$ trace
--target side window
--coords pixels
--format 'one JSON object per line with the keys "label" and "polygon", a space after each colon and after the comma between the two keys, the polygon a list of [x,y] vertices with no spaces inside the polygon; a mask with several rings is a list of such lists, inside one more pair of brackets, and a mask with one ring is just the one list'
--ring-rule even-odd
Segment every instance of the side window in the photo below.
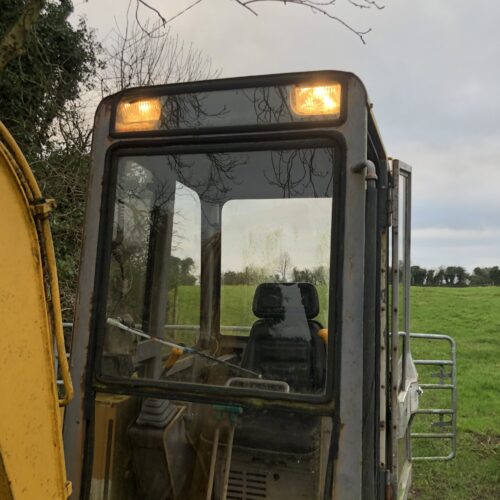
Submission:
{"label": "side window", "polygon": [[[118,170],[111,252],[107,307],[107,317],[120,321],[130,327],[137,328],[154,336],[193,345],[197,342],[200,329],[200,288],[199,283],[201,236],[201,204],[197,193],[171,177],[144,167],[134,161],[122,161]],[[116,356],[137,356],[138,342],[143,342],[137,336],[126,334],[122,330],[108,326],[104,342],[104,354],[113,359],[108,364],[104,360],[105,371],[116,372]]]}
{"label": "side window", "polygon": [[196,342],[197,332],[199,328],[200,304],[200,259],[201,237],[201,211],[200,200],[197,193],[183,184],[177,181],[175,187],[175,206],[173,216],[171,253],[169,261],[169,275],[167,309],[167,332],[170,338],[193,346]]}
{"label": "side window", "polygon": [[409,286],[410,284],[408,279],[410,266],[409,258],[409,238],[408,215],[408,178],[400,171],[399,182],[399,210],[398,208],[399,217],[398,250],[400,271],[399,276],[399,302],[400,306],[399,327],[401,331],[407,332],[409,329],[409,295],[410,291]]}
{"label": "side window", "polygon": [[308,282],[313,284],[319,293],[320,309],[317,319],[325,328],[328,323],[328,296],[332,198],[281,198],[277,199],[231,200],[223,206],[221,221],[222,228],[221,255],[221,334],[238,335],[248,335],[251,326],[257,319],[252,312],[252,303],[256,286],[261,283],[270,282]]}
{"label": "side window", "polygon": [[393,370],[397,375],[399,390],[403,390],[406,383],[406,367],[410,351],[409,325],[410,305],[410,227],[411,223],[410,202],[410,173],[400,166],[400,162],[395,162],[394,169],[394,183],[393,228],[390,236],[392,252],[392,284],[391,303],[392,343],[397,342],[398,346],[397,365],[393,365]]}
{"label": "side window", "polygon": [[404,170],[400,170],[399,181],[399,233],[398,237],[400,270],[399,277],[399,302],[400,306],[399,328],[402,333],[401,338],[400,352],[402,359],[401,389],[405,388],[406,380],[406,368],[410,351],[410,339],[409,335],[410,331],[410,270],[410,203],[409,178]]}

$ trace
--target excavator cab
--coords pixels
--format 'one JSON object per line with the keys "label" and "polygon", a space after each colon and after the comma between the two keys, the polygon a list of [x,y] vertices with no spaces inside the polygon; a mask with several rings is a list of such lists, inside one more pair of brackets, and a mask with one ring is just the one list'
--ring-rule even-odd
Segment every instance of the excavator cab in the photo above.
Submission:
{"label": "excavator cab", "polygon": [[[64,431],[68,473],[73,483],[74,498],[194,500],[321,499],[385,498],[389,491],[406,496],[411,478],[410,421],[418,406],[418,386],[409,348],[408,306],[398,317],[398,301],[408,298],[410,168],[387,159],[363,85],[353,74],[329,71],[209,81],[125,90],[102,101],[95,118],[89,193],[71,362],[76,397],[66,412]],[[401,175],[405,197],[397,198]]]}

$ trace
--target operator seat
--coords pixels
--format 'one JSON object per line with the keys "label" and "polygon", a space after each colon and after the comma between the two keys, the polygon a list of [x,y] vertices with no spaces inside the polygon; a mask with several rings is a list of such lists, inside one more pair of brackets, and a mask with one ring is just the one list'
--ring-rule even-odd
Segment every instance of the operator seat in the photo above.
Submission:
{"label": "operator seat", "polygon": [[256,289],[253,302],[253,313],[259,318],[251,328],[248,343],[243,355],[241,366],[260,373],[264,379],[282,380],[289,384],[291,392],[303,392],[312,393],[320,391],[323,387],[325,377],[326,361],[325,345],[318,333],[322,326],[315,318],[319,312],[319,301],[316,288],[311,283],[261,283]]}
{"label": "operator seat", "polygon": [[[243,355],[241,366],[260,373],[264,379],[280,380],[288,383],[292,392],[312,393],[321,391],[324,385],[326,366],[326,346],[318,334],[323,325],[313,319],[319,314],[319,301],[316,289],[311,283],[263,283],[258,286],[255,292],[253,303],[253,312],[259,318],[252,327],[246,349]],[[320,418],[281,410],[247,410],[237,423],[235,435],[235,445],[239,447],[303,455],[311,452],[318,447]]]}

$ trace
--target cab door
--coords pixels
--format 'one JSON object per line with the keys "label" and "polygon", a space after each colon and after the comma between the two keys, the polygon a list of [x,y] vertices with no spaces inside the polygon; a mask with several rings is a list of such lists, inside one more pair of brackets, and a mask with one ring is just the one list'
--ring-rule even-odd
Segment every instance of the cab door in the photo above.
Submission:
{"label": "cab door", "polygon": [[410,352],[410,254],[411,232],[411,167],[395,159],[392,163],[391,188],[392,195],[391,202],[392,219],[391,240],[391,267],[390,290],[391,305],[390,314],[391,324],[390,339],[390,416],[391,424],[389,428],[390,442],[390,482],[395,498],[407,498],[411,482],[411,456],[410,423],[412,415],[418,408],[419,389],[416,370]]}

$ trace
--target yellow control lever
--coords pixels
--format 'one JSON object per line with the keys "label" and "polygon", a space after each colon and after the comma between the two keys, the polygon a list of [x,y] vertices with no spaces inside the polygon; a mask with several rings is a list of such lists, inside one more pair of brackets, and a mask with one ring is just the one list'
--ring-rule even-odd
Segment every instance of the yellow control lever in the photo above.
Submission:
{"label": "yellow control lever", "polygon": [[170,369],[177,361],[179,358],[184,352],[184,350],[180,348],[174,347],[173,347],[167,359],[165,360],[164,365],[166,369]]}
{"label": "yellow control lever", "polygon": [[324,328],[323,328],[318,331],[318,334],[325,344],[326,346],[328,343],[328,329]]}

